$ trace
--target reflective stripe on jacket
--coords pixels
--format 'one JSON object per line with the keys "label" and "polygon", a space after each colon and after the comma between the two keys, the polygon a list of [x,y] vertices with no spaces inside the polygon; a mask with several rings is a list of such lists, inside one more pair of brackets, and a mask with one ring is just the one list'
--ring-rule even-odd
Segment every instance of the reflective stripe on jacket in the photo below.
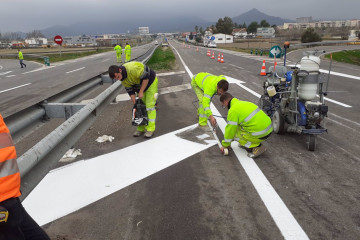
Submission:
{"label": "reflective stripe on jacket", "polygon": [[12,198],[18,197],[21,195],[20,190],[20,174],[17,163],[16,158],[16,151],[9,131],[3,120],[2,116],[0,114],[0,202]]}
{"label": "reflective stripe on jacket", "polygon": [[210,106],[211,99],[217,92],[217,85],[220,80],[226,80],[226,79],[223,75],[217,76],[204,72],[202,72],[197,74],[193,77],[198,87],[203,90],[204,94],[203,100],[202,101],[202,105],[207,116],[208,117],[213,114],[211,113]]}
{"label": "reflective stripe on jacket", "polygon": [[261,138],[268,135],[272,132],[272,125],[271,120],[257,105],[250,102],[245,101],[241,101],[235,98],[230,101],[230,106],[227,118],[227,125],[225,129],[224,139],[221,144],[225,147],[229,147],[232,141],[233,141],[239,126],[243,132],[244,131],[250,133],[253,137],[257,138]]}

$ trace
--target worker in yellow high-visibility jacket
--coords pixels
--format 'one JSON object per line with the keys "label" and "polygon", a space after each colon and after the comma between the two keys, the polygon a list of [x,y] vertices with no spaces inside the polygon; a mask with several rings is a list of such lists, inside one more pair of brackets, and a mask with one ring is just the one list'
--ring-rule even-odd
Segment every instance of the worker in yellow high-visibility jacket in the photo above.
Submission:
{"label": "worker in yellow high-visibility jacket", "polygon": [[116,45],[114,48],[114,49],[116,52],[116,54],[117,62],[120,63],[122,62],[122,49],[120,45]]}
{"label": "worker in yellow high-visibility jacket", "polygon": [[125,62],[129,62],[131,59],[131,46],[127,43],[126,42],[125,51],[125,58],[126,56]]}
{"label": "worker in yellow high-visibility jacket", "polygon": [[24,65],[25,67],[26,69],[26,65],[23,61],[24,59],[22,51],[19,49],[18,50],[18,57],[20,64],[20,65],[22,69]]}
{"label": "worker in yellow high-visibility jacket", "polygon": [[126,63],[120,66],[113,65],[109,67],[109,75],[111,79],[115,79],[121,81],[129,95],[134,105],[136,101],[136,94],[145,103],[148,116],[148,125],[146,126],[143,125],[137,126],[137,130],[133,134],[134,137],[138,137],[144,134],[144,136],[148,138],[152,137],[155,130],[156,112],[155,106],[158,94],[158,80],[154,71],[142,63],[137,61]]}
{"label": "worker in yellow high-visibility jacket", "polygon": [[227,125],[225,129],[224,139],[222,142],[222,146],[221,151],[224,152],[224,148],[229,148],[233,140],[238,141],[240,146],[248,151],[248,157],[257,157],[267,150],[261,143],[269,137],[273,130],[271,120],[256,104],[246,101],[241,101],[235,98],[229,93],[225,93],[221,95],[220,100],[222,106],[229,109],[227,117]]}
{"label": "worker in yellow high-visibility jacket", "polygon": [[198,110],[199,120],[199,126],[206,126],[208,118],[209,118],[211,125],[215,127],[216,125],[216,120],[213,115],[210,106],[211,98],[216,94],[220,95],[228,90],[229,84],[226,79],[223,75],[217,76],[205,72],[201,72],[193,76],[191,83],[191,85],[198,98],[199,102]]}

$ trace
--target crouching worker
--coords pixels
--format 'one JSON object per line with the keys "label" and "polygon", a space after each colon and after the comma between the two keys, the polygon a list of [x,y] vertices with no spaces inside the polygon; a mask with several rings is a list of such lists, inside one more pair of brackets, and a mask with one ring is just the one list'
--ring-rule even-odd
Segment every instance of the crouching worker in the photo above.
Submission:
{"label": "crouching worker", "polygon": [[222,142],[222,146],[221,151],[224,152],[224,148],[230,147],[232,141],[238,141],[240,146],[248,151],[248,157],[254,158],[257,157],[266,151],[265,145],[260,144],[269,137],[272,132],[272,123],[270,118],[256,105],[250,102],[245,101],[241,101],[235,98],[229,93],[225,93],[220,96],[220,101],[223,107],[228,108],[227,125],[225,129],[224,139]]}
{"label": "crouching worker", "polygon": [[152,137],[155,130],[156,110],[155,106],[158,93],[158,80],[155,72],[141,62],[130,62],[124,64],[120,66],[113,65],[109,67],[109,75],[111,79],[115,79],[121,81],[130,97],[132,102],[135,104],[136,100],[136,95],[145,103],[148,116],[148,125],[146,126],[143,125],[137,126],[137,130],[133,134],[134,137],[138,137],[144,134],[148,138]]}
{"label": "crouching worker", "polygon": [[199,118],[199,126],[206,126],[208,117],[212,126],[215,127],[216,125],[216,120],[213,115],[210,108],[210,104],[212,97],[216,94],[220,95],[228,90],[229,85],[226,79],[223,75],[217,76],[204,72],[202,72],[195,75],[192,79],[191,85],[194,91],[198,98],[199,102],[198,112]]}

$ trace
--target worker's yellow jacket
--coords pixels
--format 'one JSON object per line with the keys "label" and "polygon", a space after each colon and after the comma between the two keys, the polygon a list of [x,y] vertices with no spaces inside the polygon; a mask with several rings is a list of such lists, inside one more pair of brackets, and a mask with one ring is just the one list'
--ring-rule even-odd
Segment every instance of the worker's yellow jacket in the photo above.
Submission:
{"label": "worker's yellow jacket", "polygon": [[126,45],[124,50],[125,52],[125,54],[131,54],[131,46],[130,45]]}
{"label": "worker's yellow jacket", "polygon": [[114,50],[119,53],[122,53],[122,49],[121,46],[117,45],[114,47]]}
{"label": "worker's yellow jacket", "polygon": [[124,64],[119,68],[125,68],[125,73],[123,70],[123,79],[121,80],[122,84],[125,88],[129,95],[135,95],[135,92],[139,92],[141,85],[141,84],[144,79],[149,79],[149,82],[144,92],[147,90],[154,81],[156,76],[155,72],[141,62],[135,62],[137,61],[133,62],[129,62]]}
{"label": "worker's yellow jacket", "polygon": [[19,60],[23,60],[24,59],[23,56],[22,52],[20,51],[19,50],[18,55]]}
{"label": "worker's yellow jacket", "polygon": [[217,85],[220,80],[226,80],[226,79],[223,75],[217,76],[211,74],[206,72],[200,72],[193,77],[193,80],[195,80],[197,86],[203,91],[204,95],[202,102],[202,106],[204,109],[205,113],[208,117],[213,114],[212,113],[210,109],[210,105],[211,99],[217,92]]}
{"label": "worker's yellow jacket", "polygon": [[[272,132],[272,125],[270,117],[265,114],[256,104],[249,102],[245,101],[241,101],[235,98],[233,98],[229,103],[229,109],[227,119],[227,125],[225,129],[224,139],[221,144],[225,147],[229,147],[231,143],[234,139],[237,132],[245,135],[248,135],[252,138],[260,139],[268,135]],[[240,138],[242,136],[237,136]]]}

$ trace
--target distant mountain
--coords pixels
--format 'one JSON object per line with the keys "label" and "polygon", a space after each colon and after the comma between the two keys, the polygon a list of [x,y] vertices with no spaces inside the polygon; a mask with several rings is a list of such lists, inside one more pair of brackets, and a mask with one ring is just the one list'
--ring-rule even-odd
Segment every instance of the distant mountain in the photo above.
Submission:
{"label": "distant mountain", "polygon": [[193,31],[196,25],[204,28],[215,23],[210,23],[202,19],[195,17],[182,17],[172,18],[166,19],[144,20],[139,20],[125,21],[121,20],[115,21],[95,22],[77,23],[70,26],[57,26],[49,27],[40,31],[47,37],[52,37],[56,35],[66,36],[70,36],[86,34],[97,34],[122,33],[138,33],[138,27],[146,26],[149,27],[150,33],[167,32],[174,32]]}
{"label": "distant mountain", "polygon": [[291,22],[295,22],[294,20],[286,19],[285,19],[278,17],[270,16],[261,12],[255,8],[249,11],[242,14],[238,16],[232,18],[233,22],[235,22],[238,24],[242,24],[245,22],[247,26],[252,22],[255,21],[259,23],[263,20],[265,20],[271,25],[283,25],[285,21],[286,22],[291,23]]}

